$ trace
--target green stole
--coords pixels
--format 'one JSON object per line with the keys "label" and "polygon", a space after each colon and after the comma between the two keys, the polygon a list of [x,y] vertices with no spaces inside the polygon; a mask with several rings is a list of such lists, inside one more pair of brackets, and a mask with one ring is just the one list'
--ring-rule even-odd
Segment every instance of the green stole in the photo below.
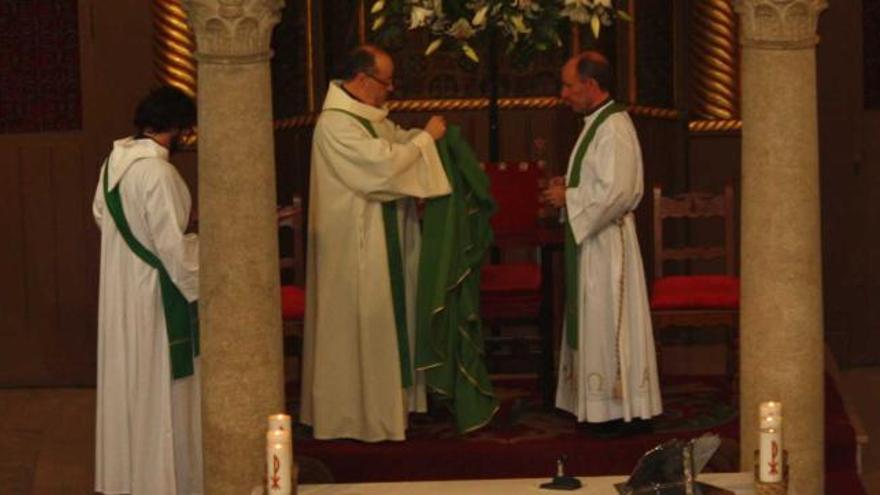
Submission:
{"label": "green stole", "polygon": [[[565,319],[566,339],[570,348],[578,349],[579,293],[578,289],[579,283],[579,262],[578,247],[570,224],[566,217],[566,229],[564,249],[566,299],[565,310]],[[567,182],[567,188],[577,188],[579,184],[583,159],[600,125],[611,115],[615,113],[625,111],[626,107],[622,104],[612,103],[604,108],[591,124],[576,151]]]}
{"label": "green stole", "polygon": [[188,377],[194,373],[194,356],[199,356],[199,335],[197,315],[190,313],[196,311],[196,303],[190,304],[173,282],[161,261],[135,238],[125,217],[118,184],[112,190],[108,190],[108,177],[109,159],[104,163],[103,186],[105,202],[119,232],[129,247],[137,257],[159,272],[160,286],[170,353],[170,361],[173,379]]}
{"label": "green stole", "polygon": [[[383,219],[386,243],[387,257],[391,287],[394,315],[396,327],[402,384],[405,389],[413,385],[411,370],[408,332],[407,328],[405,282],[398,224],[397,205],[396,200],[383,202]],[[336,111],[350,115],[361,123],[373,138],[380,138],[369,120],[346,110],[335,108],[327,108],[328,111]]]}

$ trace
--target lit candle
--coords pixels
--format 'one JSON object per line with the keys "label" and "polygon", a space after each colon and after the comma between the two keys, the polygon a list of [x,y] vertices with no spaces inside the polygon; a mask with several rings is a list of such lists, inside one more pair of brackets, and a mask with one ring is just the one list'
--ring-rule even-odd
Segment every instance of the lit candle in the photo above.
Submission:
{"label": "lit candle", "polygon": [[267,432],[266,461],[266,494],[271,495],[292,495],[292,447],[290,431],[277,429]]}
{"label": "lit candle", "polygon": [[276,414],[268,416],[268,431],[278,430],[291,431],[291,417],[286,414]]}
{"label": "lit candle", "polygon": [[782,482],[783,477],[782,454],[783,450],[782,441],[782,427],[781,402],[765,402],[760,405],[760,437],[759,460],[759,481],[766,483]]}

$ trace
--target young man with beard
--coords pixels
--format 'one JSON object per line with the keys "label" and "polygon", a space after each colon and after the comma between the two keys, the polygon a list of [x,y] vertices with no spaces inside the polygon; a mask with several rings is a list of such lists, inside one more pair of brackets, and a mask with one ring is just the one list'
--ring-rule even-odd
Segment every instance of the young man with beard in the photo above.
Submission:
{"label": "young man with beard", "polygon": [[108,494],[185,495],[202,493],[202,458],[197,327],[188,309],[198,297],[198,241],[195,235],[185,235],[192,201],[186,185],[168,157],[196,121],[194,101],[176,88],[164,87],[151,92],[138,106],[134,116],[135,135],[115,141],[111,152],[101,169],[92,210],[101,232],[101,254],[98,323],[98,353],[95,491]]}

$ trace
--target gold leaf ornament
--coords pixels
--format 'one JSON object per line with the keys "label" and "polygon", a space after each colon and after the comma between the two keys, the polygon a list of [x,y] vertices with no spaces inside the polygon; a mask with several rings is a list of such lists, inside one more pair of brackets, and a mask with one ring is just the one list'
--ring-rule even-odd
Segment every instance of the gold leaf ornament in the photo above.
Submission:
{"label": "gold leaf ornament", "polygon": [[381,16],[377,18],[376,18],[373,23],[371,29],[373,31],[375,31],[379,29],[383,25],[384,25],[385,20],[385,16]]}
{"label": "gold leaf ornament", "polygon": [[384,9],[385,5],[385,4],[384,0],[377,0],[373,5],[371,9],[371,14],[376,14]]}

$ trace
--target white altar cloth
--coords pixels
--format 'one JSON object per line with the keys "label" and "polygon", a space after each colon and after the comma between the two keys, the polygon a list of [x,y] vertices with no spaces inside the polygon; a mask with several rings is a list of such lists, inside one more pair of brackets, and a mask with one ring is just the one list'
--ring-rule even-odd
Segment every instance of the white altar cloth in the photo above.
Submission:
{"label": "white altar cloth", "polygon": [[[600,477],[579,477],[584,486],[575,492],[539,489],[539,485],[550,479],[519,479],[400,482],[337,484],[309,485],[299,485],[298,495],[425,495],[444,494],[467,495],[517,495],[536,494],[549,495],[570,493],[580,495],[618,495],[613,484],[625,481],[628,476],[604,476]],[[707,473],[699,476],[698,481],[718,486],[732,491],[737,495],[754,495],[753,473]]]}

